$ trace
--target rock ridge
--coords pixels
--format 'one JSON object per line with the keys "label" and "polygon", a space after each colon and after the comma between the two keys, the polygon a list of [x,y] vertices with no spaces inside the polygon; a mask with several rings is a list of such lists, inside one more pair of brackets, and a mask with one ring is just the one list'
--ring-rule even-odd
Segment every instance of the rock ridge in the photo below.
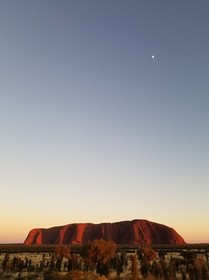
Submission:
{"label": "rock ridge", "polygon": [[102,223],[98,224],[88,223],[74,223],[62,226],[51,227],[47,229],[41,228],[32,229],[25,240],[23,244],[35,244],[39,245],[46,244],[85,244],[96,239],[112,240],[117,244],[131,245],[138,244],[185,244],[184,239],[172,228],[165,225],[150,221],[142,219],[137,219],[130,221],[125,221],[110,223]]}

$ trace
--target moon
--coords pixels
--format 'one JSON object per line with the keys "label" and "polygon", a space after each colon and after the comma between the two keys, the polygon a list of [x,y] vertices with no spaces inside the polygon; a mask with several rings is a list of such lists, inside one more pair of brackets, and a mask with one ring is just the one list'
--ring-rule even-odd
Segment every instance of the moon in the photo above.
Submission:
{"label": "moon", "polygon": [[156,56],[152,55],[152,59],[155,59],[155,57]]}

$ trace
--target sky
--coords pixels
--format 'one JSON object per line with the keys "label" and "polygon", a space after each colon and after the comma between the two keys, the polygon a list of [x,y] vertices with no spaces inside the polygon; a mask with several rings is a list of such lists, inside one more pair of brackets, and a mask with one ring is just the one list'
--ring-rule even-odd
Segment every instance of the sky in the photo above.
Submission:
{"label": "sky", "polygon": [[73,223],[89,222],[93,223],[110,222],[138,219],[144,219],[167,225],[173,228],[189,243],[209,243],[209,72],[209,0],[129,0],[44,0],[0,0],[0,186],[1,190],[0,215],[0,243],[23,243],[31,228],[45,228]]}

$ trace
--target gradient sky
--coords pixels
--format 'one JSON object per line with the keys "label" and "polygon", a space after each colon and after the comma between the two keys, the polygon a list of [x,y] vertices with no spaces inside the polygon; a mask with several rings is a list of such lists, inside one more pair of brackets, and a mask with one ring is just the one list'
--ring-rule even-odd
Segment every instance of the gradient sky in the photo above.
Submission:
{"label": "gradient sky", "polygon": [[0,0],[0,182],[1,192],[0,215],[0,243],[14,242],[23,242],[30,229],[38,227],[49,227],[77,222],[112,222],[136,219],[146,219],[171,226],[189,242],[209,242],[209,38],[209,0],[100,0],[30,0]]}

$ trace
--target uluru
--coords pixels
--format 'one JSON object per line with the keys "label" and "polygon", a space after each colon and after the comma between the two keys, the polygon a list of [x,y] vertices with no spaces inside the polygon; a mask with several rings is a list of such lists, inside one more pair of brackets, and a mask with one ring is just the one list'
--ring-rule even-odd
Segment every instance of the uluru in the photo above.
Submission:
{"label": "uluru", "polygon": [[137,219],[130,221],[125,221],[110,223],[102,223],[98,224],[88,223],[75,223],[62,226],[58,226],[45,229],[46,228],[42,228],[32,229],[29,233],[23,244],[35,244],[39,245],[46,244],[85,244],[96,239],[112,240],[117,244],[124,244],[128,245],[141,244],[185,244],[184,239],[172,228],[165,225],[150,221],[142,219]]}

